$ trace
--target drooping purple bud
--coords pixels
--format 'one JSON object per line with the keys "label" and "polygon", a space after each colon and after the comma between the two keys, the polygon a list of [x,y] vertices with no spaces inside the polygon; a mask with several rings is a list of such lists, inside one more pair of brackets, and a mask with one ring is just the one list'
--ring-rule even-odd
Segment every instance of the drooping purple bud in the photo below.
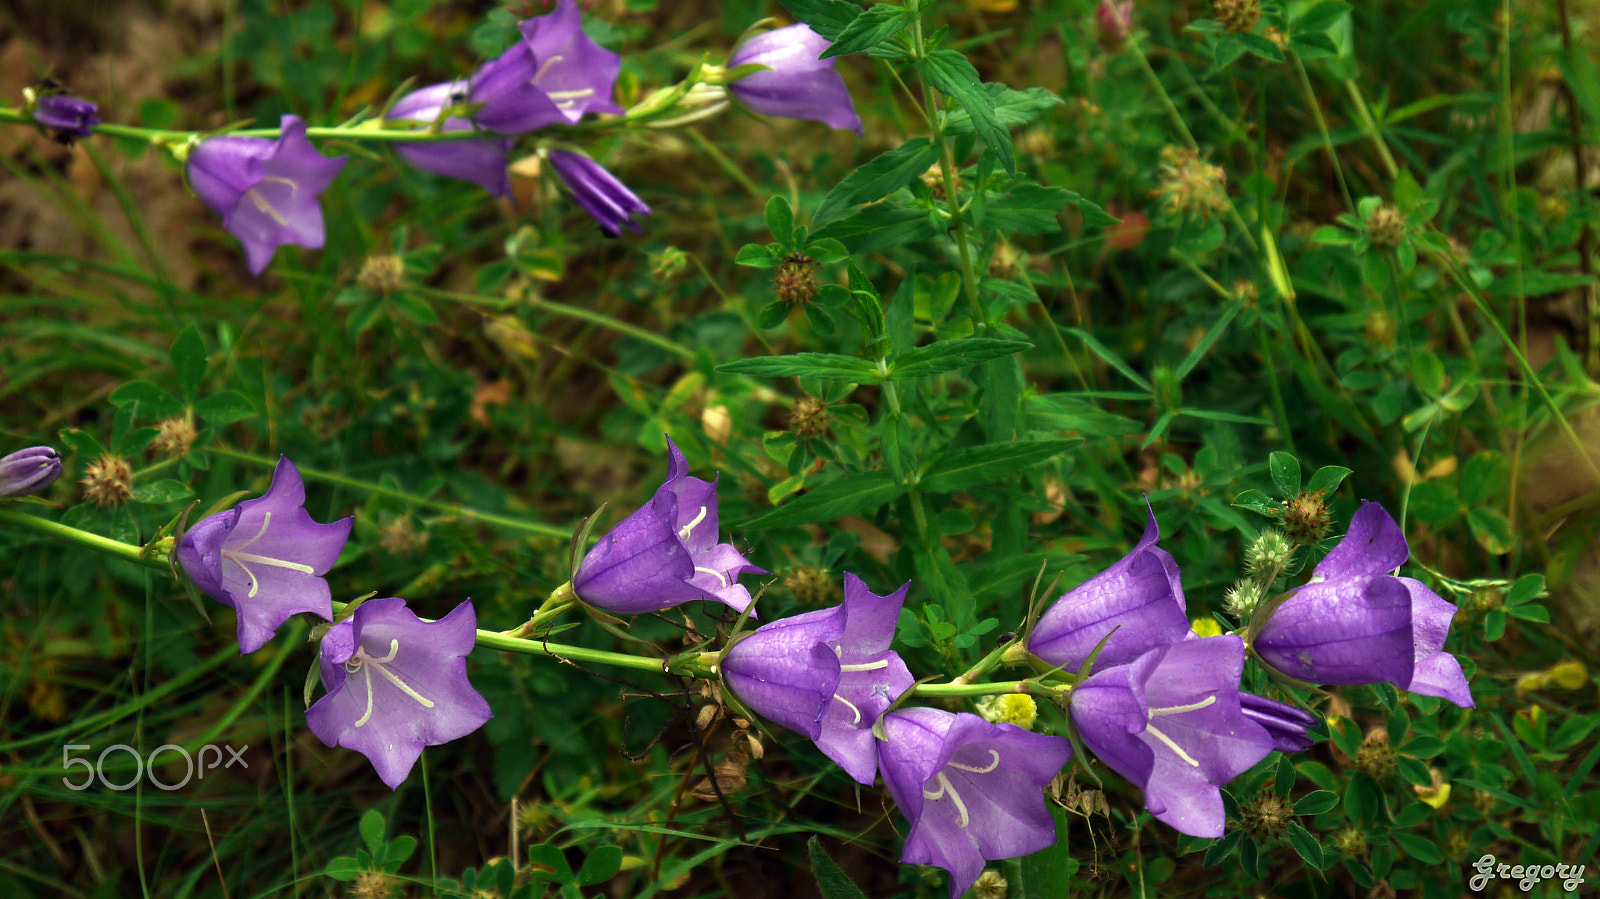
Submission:
{"label": "drooping purple bud", "polygon": [[100,123],[97,104],[90,101],[64,94],[39,96],[33,103],[33,116],[36,123],[47,130],[52,138],[61,143],[68,144],[88,137],[94,127]]}
{"label": "drooping purple bud", "polygon": [[1242,712],[1265,729],[1273,741],[1274,749],[1286,753],[1303,751],[1310,748],[1316,741],[1307,732],[1318,724],[1316,717],[1297,707],[1248,692],[1240,692],[1239,697]]}
{"label": "drooping purple bud", "polygon": [[62,470],[61,457],[54,448],[46,446],[35,446],[13,452],[0,458],[0,497],[20,496],[38,492],[46,488],[58,478]]}
{"label": "drooping purple bud", "polygon": [[557,174],[570,190],[574,199],[596,220],[607,235],[617,237],[625,224],[636,232],[642,231],[640,224],[632,219],[632,215],[650,215],[650,207],[644,203],[612,174],[587,156],[580,153],[552,150],[548,156]]}

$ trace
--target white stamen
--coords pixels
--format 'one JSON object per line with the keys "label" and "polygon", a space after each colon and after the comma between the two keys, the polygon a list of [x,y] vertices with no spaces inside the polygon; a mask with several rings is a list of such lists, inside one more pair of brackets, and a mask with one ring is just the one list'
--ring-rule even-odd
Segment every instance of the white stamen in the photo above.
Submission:
{"label": "white stamen", "polygon": [[248,562],[289,569],[310,575],[315,575],[314,569],[310,566],[242,551],[260,539],[265,533],[270,523],[271,513],[264,513],[262,525],[258,533],[235,549],[222,549],[221,556],[237,565],[249,580],[249,588],[246,597],[255,598],[259,589],[259,583],[256,577],[244,563]]}
{"label": "white stamen", "polygon": [[1199,767],[1199,762],[1189,755],[1170,738],[1152,725],[1147,725],[1145,732],[1154,736],[1192,767]]}
{"label": "white stamen", "polygon": [[359,672],[365,675],[366,705],[365,713],[352,725],[359,728],[370,720],[374,707],[371,675],[374,670],[394,686],[426,708],[435,708],[435,703],[423,696],[407,684],[397,675],[383,667],[385,663],[393,661],[397,655],[399,647],[397,639],[391,639],[388,655],[380,658],[368,655],[363,648],[357,647],[355,656],[344,663],[347,671],[353,674]]}
{"label": "white stamen", "polygon": [[838,694],[834,694],[833,698],[848,707],[852,713],[854,717],[851,725],[859,725],[862,719],[862,716],[859,708]]}
{"label": "white stamen", "polygon": [[707,506],[700,507],[698,515],[690,522],[679,529],[678,535],[681,540],[686,541],[689,539],[692,529],[707,517]]}
{"label": "white stamen", "polygon": [[998,767],[1000,760],[999,754],[996,750],[990,749],[991,760],[986,767],[974,767],[960,764],[952,761],[948,763],[948,766],[953,768],[971,773],[980,774],[990,773]]}
{"label": "white stamen", "polygon": [[722,588],[727,588],[729,584],[722,574],[712,569],[696,566],[693,570],[697,572],[701,572],[709,574],[716,578]]}
{"label": "white stamen", "polygon": [[888,667],[889,663],[886,658],[875,662],[852,664],[841,664],[841,672],[866,671],[878,670]]}
{"label": "white stamen", "polygon": [[280,214],[259,194],[254,187],[243,194],[257,209],[267,215],[280,225],[287,225],[286,219]]}
{"label": "white stamen", "polygon": [[958,825],[962,828],[969,826],[970,820],[967,809],[959,795],[953,788],[943,771],[940,771],[935,777],[939,787],[937,791],[930,792],[924,787],[923,794],[925,798],[935,800],[948,796],[957,809],[959,816]]}
{"label": "white stamen", "polygon": [[1186,705],[1161,708],[1150,708],[1149,717],[1153,718],[1159,716],[1177,714],[1194,711],[1208,707],[1216,702],[1216,697],[1212,695],[1199,702]]}

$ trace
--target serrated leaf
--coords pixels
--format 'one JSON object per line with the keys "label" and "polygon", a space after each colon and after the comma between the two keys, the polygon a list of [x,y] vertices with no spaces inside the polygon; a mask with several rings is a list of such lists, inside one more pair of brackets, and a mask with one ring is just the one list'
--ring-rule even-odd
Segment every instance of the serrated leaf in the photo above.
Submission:
{"label": "serrated leaf", "polygon": [[918,61],[919,69],[928,83],[941,93],[957,101],[969,115],[976,133],[996,154],[1006,172],[1012,175],[1016,173],[1015,153],[1008,132],[996,117],[993,99],[983,88],[977,72],[964,55],[952,49],[947,48],[938,50]]}
{"label": "serrated leaf", "polygon": [[888,378],[894,382],[930,376],[969,367],[1030,349],[1033,345],[1026,342],[988,338],[959,338],[944,340],[897,355],[890,364]]}
{"label": "serrated leaf", "polygon": [[974,223],[980,227],[1011,233],[1034,234],[1051,233],[1061,230],[1055,215],[1067,204],[1068,191],[1060,188],[1046,187],[1028,180],[1020,179],[1008,186],[1004,192],[985,196],[981,214],[975,204],[972,218]]}
{"label": "serrated leaf", "polygon": [[1063,191],[1066,195],[1066,205],[1070,205],[1078,209],[1083,218],[1084,225],[1088,227],[1105,227],[1122,223],[1121,221],[1108,213],[1099,205],[1087,199],[1073,191]]}
{"label": "serrated leaf", "polygon": [[736,360],[718,366],[717,371],[761,377],[809,377],[824,380],[858,383],[878,383],[884,379],[883,375],[873,363],[856,357],[821,353],[802,353],[791,355]]}
{"label": "serrated leaf", "polygon": [[1301,485],[1301,467],[1297,458],[1288,452],[1275,451],[1269,455],[1269,472],[1280,497],[1293,498],[1299,494]]}
{"label": "serrated leaf", "polygon": [[866,896],[830,857],[823,848],[818,837],[812,835],[807,842],[807,853],[819,891],[825,899],[866,899]]}
{"label": "serrated leaf", "polygon": [[896,483],[891,472],[884,469],[854,473],[819,487],[790,501],[785,505],[745,522],[742,526],[754,529],[826,522],[876,509],[898,498],[907,488]]}
{"label": "serrated leaf", "polygon": [[195,405],[195,410],[198,415],[212,425],[225,425],[254,416],[258,413],[252,402],[240,392],[230,390],[202,398]]}
{"label": "serrated leaf", "polygon": [[916,17],[915,12],[893,4],[880,4],[867,8],[846,25],[831,39],[832,43],[818,58],[824,59],[856,53],[865,53],[875,49],[906,29]]}
{"label": "serrated leaf", "polygon": [[123,384],[110,394],[109,400],[113,406],[121,409],[137,403],[140,417],[146,419],[157,419],[170,417],[182,413],[184,406],[183,402],[155,384],[140,379]]}
{"label": "serrated leaf", "polygon": [[813,225],[819,228],[833,221],[845,210],[855,206],[880,200],[922,174],[939,158],[940,149],[926,137],[916,137],[897,148],[882,154],[849,173],[829,191],[813,217]]}
{"label": "serrated leaf", "polygon": [[919,481],[922,490],[934,493],[946,493],[969,489],[1001,478],[1053,457],[1083,441],[1076,439],[1066,439],[984,445],[949,454],[932,465]]}
{"label": "serrated leaf", "polygon": [[141,484],[134,488],[131,497],[133,501],[141,503],[154,504],[170,502],[186,498],[191,492],[189,487],[184,483],[174,480],[162,480],[145,484]]}
{"label": "serrated leaf", "polygon": [[[1019,91],[998,83],[984,83],[981,88],[989,95],[994,116],[1000,125],[1007,128],[1014,128],[1031,122],[1043,111],[1064,101],[1056,94],[1043,87],[1032,87]],[[974,131],[971,118],[964,108],[949,112],[945,121],[945,133],[952,136],[970,134]]]}
{"label": "serrated leaf", "polygon": [[190,323],[175,339],[170,352],[170,359],[174,367],[181,396],[187,402],[192,403],[199,394],[205,371],[207,359],[205,344],[196,325]]}
{"label": "serrated leaf", "polygon": [[1323,852],[1319,842],[1305,827],[1298,822],[1291,821],[1287,827],[1287,834],[1291,847],[1311,868],[1319,870],[1323,867]]}
{"label": "serrated leaf", "polygon": [[863,11],[859,5],[843,0],[781,0],[783,6],[798,20],[807,24],[816,32],[831,41]]}
{"label": "serrated leaf", "polygon": [[782,254],[770,246],[754,244],[747,244],[742,246],[736,255],[735,263],[744,266],[762,268],[776,267],[782,259]]}

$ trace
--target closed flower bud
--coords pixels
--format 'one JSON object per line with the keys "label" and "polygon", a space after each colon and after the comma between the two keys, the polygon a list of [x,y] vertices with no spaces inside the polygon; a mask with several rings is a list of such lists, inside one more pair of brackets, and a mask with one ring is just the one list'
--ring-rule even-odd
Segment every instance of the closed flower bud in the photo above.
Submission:
{"label": "closed flower bud", "polygon": [[1260,793],[1240,806],[1239,826],[1257,842],[1266,843],[1284,835],[1293,814],[1292,809],[1285,799],[1272,792]]}
{"label": "closed flower bud", "polygon": [[169,458],[180,458],[187,455],[197,436],[197,432],[191,419],[186,416],[165,419],[157,425],[157,434],[150,444],[150,448],[159,455]]}
{"label": "closed flower bud", "polygon": [[1123,47],[1130,33],[1133,8],[1133,0],[1101,0],[1095,11],[1095,20],[1099,45],[1107,53],[1117,52]]}
{"label": "closed flower bud", "polygon": [[1405,235],[1405,221],[1398,209],[1391,204],[1380,204],[1373,210],[1364,223],[1368,237],[1374,246],[1391,249],[1401,243]]}
{"label": "closed flower bud", "polygon": [[818,289],[818,281],[814,272],[817,262],[802,253],[795,252],[788,255],[775,269],[773,281],[774,294],[781,301],[791,307],[797,307],[809,305],[815,297]]}
{"label": "closed flower bud", "polygon": [[97,114],[98,108],[95,103],[65,94],[54,94],[39,97],[31,103],[34,121],[59,143],[69,145],[80,139],[87,138],[93,129],[101,121]]}
{"label": "closed flower bud", "polygon": [[62,468],[60,456],[52,447],[36,446],[14,452],[0,458],[0,497],[19,496],[39,492],[47,487],[59,477]]}
{"label": "closed flower bud", "polygon": [[1288,502],[1282,517],[1283,528],[1289,538],[1302,545],[1316,542],[1327,536],[1331,529],[1332,521],[1323,491],[1301,492]]}
{"label": "closed flower bud", "polygon": [[1291,560],[1295,547],[1282,533],[1274,528],[1265,531],[1248,546],[1245,553],[1246,569],[1251,576],[1275,575],[1283,570]]}
{"label": "closed flower bud", "polygon": [[1249,33],[1254,29],[1259,20],[1261,13],[1260,0],[1214,0],[1213,7],[1218,21],[1227,31],[1235,33]]}
{"label": "closed flower bud", "polygon": [[1224,594],[1224,610],[1237,619],[1244,620],[1251,616],[1264,597],[1261,587],[1254,581],[1247,580],[1238,582]]}

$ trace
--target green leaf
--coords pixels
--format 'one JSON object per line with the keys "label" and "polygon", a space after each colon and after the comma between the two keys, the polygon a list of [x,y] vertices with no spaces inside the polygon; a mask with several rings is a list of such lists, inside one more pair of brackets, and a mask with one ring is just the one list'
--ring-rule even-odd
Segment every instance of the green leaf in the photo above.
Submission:
{"label": "green leaf", "polygon": [[851,207],[880,200],[922,174],[940,157],[939,147],[926,137],[916,137],[897,148],[882,154],[851,172],[828,192],[813,217],[813,226],[819,228],[835,219],[845,210]]}
{"label": "green leaf", "polygon": [[919,70],[930,85],[943,94],[957,101],[969,115],[976,133],[996,154],[1007,173],[1012,175],[1016,173],[1015,155],[1008,131],[1002,126],[996,116],[993,99],[983,88],[977,72],[968,60],[956,50],[946,48],[938,50],[918,61]]}
{"label": "green leaf", "polygon": [[1321,870],[1324,865],[1324,855],[1319,842],[1303,825],[1296,821],[1291,821],[1287,826],[1287,835],[1292,848],[1308,865],[1314,869]]}
{"label": "green leaf", "polygon": [[1066,811],[1055,803],[1048,803],[1048,807],[1055,824],[1056,840],[1052,845],[1023,857],[1018,866],[1019,881],[1010,894],[1018,899],[1045,899],[1063,894],[1065,885],[1069,883],[1081,864],[1072,857],[1072,844],[1069,838],[1070,829]]}
{"label": "green leaf", "polygon": [[1063,191],[1066,195],[1065,203],[1078,209],[1083,218],[1084,226],[1089,227],[1103,227],[1120,224],[1121,220],[1110,215],[1102,207],[1073,191]]}
{"label": "green leaf", "polygon": [[1263,515],[1274,517],[1280,516],[1283,511],[1283,505],[1260,490],[1251,489],[1242,492],[1233,500],[1232,505],[1238,507],[1249,509]]}
{"label": "green leaf", "polygon": [[832,43],[818,58],[825,59],[855,53],[864,53],[876,49],[899,33],[907,29],[916,16],[915,12],[893,4],[886,3],[869,7],[846,25],[831,39]]}
{"label": "green leaf", "polygon": [[915,467],[915,459],[910,445],[911,437],[909,421],[903,413],[892,413],[883,419],[881,439],[882,452],[897,482],[904,481],[906,476]]}
{"label": "green leaf", "polygon": [[1292,23],[1291,33],[1299,37],[1303,33],[1318,33],[1327,31],[1350,11],[1350,5],[1342,0],[1326,0],[1308,9]]}
{"label": "green leaf", "polygon": [[191,322],[175,339],[170,352],[170,358],[176,373],[180,393],[185,402],[192,403],[199,394],[206,367],[207,357],[205,345],[197,327]]}
{"label": "green leaf", "polygon": [[191,494],[189,487],[184,483],[174,480],[163,480],[139,485],[132,491],[132,500],[139,503],[156,504],[170,502],[186,498]]}
{"label": "green leaf", "polygon": [[1467,513],[1468,525],[1476,541],[1491,554],[1502,555],[1511,552],[1515,545],[1515,537],[1509,520],[1497,509],[1486,506],[1470,506]]}
{"label": "green leaf", "polygon": [[946,493],[969,489],[1004,477],[1051,458],[1083,441],[1076,439],[1067,439],[991,444],[975,447],[950,454],[932,464],[920,480],[920,485],[924,490],[935,493]]}
{"label": "green leaf", "polygon": [[593,885],[610,880],[620,871],[624,853],[620,846],[612,845],[605,845],[597,848],[587,856],[575,878],[575,882],[581,886]]}
{"label": "green leaf", "polygon": [[889,470],[875,470],[850,474],[815,489],[790,501],[784,505],[746,522],[741,526],[756,529],[826,522],[876,509],[898,498],[907,488],[897,483]]}
{"label": "green leaf", "polygon": [[1062,230],[1055,216],[1066,204],[1068,191],[1060,188],[1046,187],[1028,180],[1014,181],[1003,193],[987,196],[980,215],[974,206],[973,223],[980,227],[1011,233],[1034,234],[1052,233]]}
{"label": "green leaf", "polygon": [[1315,472],[1306,486],[1307,492],[1320,492],[1325,496],[1331,496],[1347,476],[1352,473],[1351,469],[1340,466],[1323,466]]}
{"label": "green leaf", "polygon": [[930,376],[969,367],[1030,349],[1033,345],[1026,342],[988,338],[958,338],[940,341],[923,347],[915,348],[895,357],[889,366],[889,380],[900,381]]}
{"label": "green leaf", "polygon": [[1068,328],[1067,333],[1071,334],[1084,342],[1089,349],[1123,375],[1147,392],[1153,391],[1150,383],[1136,372],[1114,352],[1105,346],[1085,330],[1074,328]]}
{"label": "green leaf", "polygon": [[1312,235],[1313,242],[1328,246],[1353,246],[1360,237],[1352,231],[1333,225],[1325,225],[1316,229]]}
{"label": "green leaf", "polygon": [[236,391],[229,390],[200,399],[195,405],[195,412],[211,425],[224,425],[255,416],[257,412],[252,402],[242,394]]}
{"label": "green leaf", "polygon": [[1445,750],[1445,743],[1437,737],[1426,735],[1419,735],[1402,745],[1400,750],[1402,754],[1418,758],[1432,758]]}
{"label": "green leaf", "polygon": [[1327,790],[1316,790],[1303,797],[1294,803],[1293,813],[1298,816],[1315,816],[1331,810],[1337,806],[1339,801],[1337,794]]}
{"label": "green leaf", "polygon": [[780,195],[772,197],[766,205],[764,216],[768,228],[778,244],[783,247],[792,247],[794,234],[794,213],[787,198]]}
{"label": "green leaf", "polygon": [[944,227],[931,224],[926,210],[891,199],[884,202],[867,205],[851,216],[833,222],[817,233],[840,240],[855,254],[878,252],[894,247],[932,238],[943,233]]}
{"label": "green leaf", "polygon": [[385,857],[385,866],[391,873],[407,860],[414,852],[418,844],[416,838],[409,835],[401,835],[389,844]]}
{"label": "green leaf", "polygon": [[916,272],[914,267],[908,269],[904,275],[890,302],[886,315],[885,329],[893,353],[904,353],[914,348],[915,290]]}
{"label": "green leaf", "polygon": [[1228,832],[1221,838],[1212,843],[1204,856],[1203,865],[1208,868],[1217,866],[1234,854],[1243,839],[1243,831],[1235,829]]}
{"label": "green leaf", "polygon": [[773,247],[764,245],[752,244],[743,245],[736,255],[735,261],[738,265],[761,268],[769,268],[774,267],[782,261],[782,253]]}
{"label": "green leaf", "polygon": [[1240,33],[1234,36],[1241,44],[1248,53],[1275,63],[1281,63],[1283,59],[1282,52],[1275,43],[1265,37],[1248,33]]}
{"label": "green leaf", "polygon": [[1293,498],[1299,494],[1301,483],[1301,467],[1297,458],[1290,453],[1274,451],[1269,455],[1269,472],[1280,497]]}
{"label": "green leaf", "polygon": [[147,381],[136,380],[125,383],[110,394],[109,399],[112,405],[120,409],[137,403],[140,418],[157,419],[174,416],[182,412],[184,407],[183,402],[155,384]]}
{"label": "green leaf", "polygon": [[371,855],[375,858],[380,856],[384,847],[384,835],[385,825],[383,815],[375,810],[367,810],[359,821],[359,831]]}
{"label": "green leaf", "polygon": [[759,326],[766,329],[777,328],[785,323],[790,313],[791,309],[789,305],[779,300],[775,300],[762,308],[758,315],[758,322]]}
{"label": "green leaf", "polygon": [[1425,864],[1432,865],[1437,865],[1443,862],[1443,854],[1436,844],[1431,841],[1413,834],[1402,832],[1394,832],[1390,834],[1392,841],[1397,845],[1408,855]]}
{"label": "green leaf", "polygon": [[1504,600],[1507,607],[1514,607],[1538,599],[1544,595],[1546,582],[1543,574],[1527,574],[1518,578],[1507,592]]}
{"label": "green leaf", "polygon": [[770,378],[787,377],[809,377],[821,380],[844,381],[855,383],[877,383],[883,380],[883,375],[873,363],[856,357],[808,352],[798,354],[737,360],[719,365],[717,371]]}
{"label": "green leaf", "polygon": [[783,6],[798,20],[805,23],[825,38],[831,41],[863,11],[859,5],[845,0],[781,0]]}
{"label": "green leaf", "polygon": [[[998,83],[983,83],[982,88],[989,96],[993,113],[999,124],[1007,128],[1017,127],[1031,122],[1043,111],[1064,101],[1057,95],[1044,87],[1032,87],[1019,91]],[[971,116],[962,108],[948,113],[945,122],[945,133],[954,136],[974,133]]]}
{"label": "green leaf", "polygon": [[351,882],[356,880],[362,872],[362,868],[354,858],[348,857],[339,857],[329,861],[324,870],[325,875],[332,879],[344,882]]}
{"label": "green leaf", "polygon": [[807,852],[818,887],[819,891],[825,899],[867,899],[867,897],[829,856],[823,848],[818,837],[812,835],[807,844]]}

